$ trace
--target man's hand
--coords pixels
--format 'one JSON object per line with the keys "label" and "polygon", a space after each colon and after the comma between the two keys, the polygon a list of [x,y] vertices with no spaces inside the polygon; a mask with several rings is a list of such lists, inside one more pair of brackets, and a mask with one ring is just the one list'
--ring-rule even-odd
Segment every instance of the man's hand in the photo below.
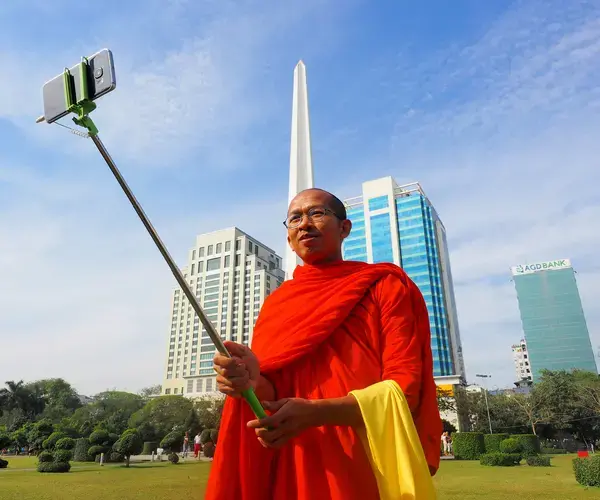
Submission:
{"label": "man's hand", "polygon": [[242,392],[251,388],[256,390],[260,377],[260,367],[258,359],[252,351],[246,346],[229,341],[224,343],[232,357],[228,358],[218,353],[213,357],[214,371],[218,374],[216,378],[218,390],[222,393],[234,397],[239,398]]}
{"label": "man's hand", "polygon": [[263,402],[263,406],[267,411],[274,412],[272,415],[260,420],[254,420],[247,423],[248,427],[255,429],[260,443],[265,447],[278,448],[285,444],[288,440],[298,435],[306,429],[310,427],[321,425],[318,421],[318,407],[313,401],[297,398],[288,398],[273,402]]}

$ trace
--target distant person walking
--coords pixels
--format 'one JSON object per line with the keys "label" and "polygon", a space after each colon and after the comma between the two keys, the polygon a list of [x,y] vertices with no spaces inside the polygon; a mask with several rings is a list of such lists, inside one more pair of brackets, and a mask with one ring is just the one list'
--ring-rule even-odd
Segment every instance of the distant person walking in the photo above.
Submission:
{"label": "distant person walking", "polygon": [[194,454],[195,458],[198,458],[201,450],[201,446],[200,433],[198,432],[194,438]]}
{"label": "distant person walking", "polygon": [[183,445],[183,457],[186,458],[189,451],[189,432],[186,432],[185,435]]}

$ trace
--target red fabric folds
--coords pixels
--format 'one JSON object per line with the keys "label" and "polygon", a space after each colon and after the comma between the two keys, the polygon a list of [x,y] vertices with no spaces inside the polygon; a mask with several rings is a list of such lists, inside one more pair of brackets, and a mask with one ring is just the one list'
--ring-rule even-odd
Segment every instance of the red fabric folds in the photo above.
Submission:
{"label": "red fabric folds", "polygon": [[[311,399],[341,397],[385,379],[395,380],[405,392],[431,472],[435,472],[439,465],[439,440],[442,430],[437,404],[427,311],[423,298],[416,286],[399,267],[391,264],[368,264],[346,261],[323,266],[301,266],[296,269],[293,280],[287,281],[267,299],[256,324],[252,349],[261,361],[261,370],[274,384],[279,398],[296,397]],[[244,401],[227,398],[206,496],[206,500],[354,500],[374,500],[379,498],[376,483],[366,454],[353,428],[332,426],[309,429],[278,451],[264,449],[245,424],[254,417]]]}

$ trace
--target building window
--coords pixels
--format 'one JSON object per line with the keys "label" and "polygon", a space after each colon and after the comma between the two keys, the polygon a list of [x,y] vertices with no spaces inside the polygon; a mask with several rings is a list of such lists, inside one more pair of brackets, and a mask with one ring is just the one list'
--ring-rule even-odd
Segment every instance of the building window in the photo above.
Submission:
{"label": "building window", "polygon": [[207,260],[206,270],[207,272],[214,271],[220,269],[220,265],[221,259],[219,258],[215,258]]}
{"label": "building window", "polygon": [[165,395],[169,395],[171,394],[171,390],[172,389],[168,388],[166,389],[165,390]]}
{"label": "building window", "polygon": [[195,248],[192,252],[192,260],[195,260],[196,256],[196,252]]}
{"label": "building window", "polygon": [[204,268],[204,261],[199,261],[198,264],[198,271],[199,273],[203,272]]}
{"label": "building window", "polygon": [[237,253],[235,256],[235,267],[238,267],[240,264],[240,257]]}
{"label": "building window", "polygon": [[211,392],[213,389],[213,380],[214,379],[210,378],[206,380],[206,392]]}
{"label": "building window", "polygon": [[249,252],[253,252],[253,245],[251,241],[248,242],[249,248]]}
{"label": "building window", "polygon": [[236,239],[235,246],[235,250],[238,251],[241,249],[241,241],[239,238],[237,241]]}
{"label": "building window", "polygon": [[207,248],[207,256],[211,256],[213,253],[213,245],[209,245]]}
{"label": "building window", "polygon": [[175,388],[174,390],[174,394],[178,394],[178,388]]}
{"label": "building window", "polygon": [[216,253],[219,254],[222,252],[222,243],[218,243],[216,246]]}
{"label": "building window", "polygon": [[191,274],[194,275],[195,273],[195,264],[192,264],[191,269]]}
{"label": "building window", "polygon": [[200,257],[204,257],[204,247],[200,247],[202,248],[199,248],[198,256]]}
{"label": "building window", "polygon": [[380,196],[375,198],[369,199],[369,211],[373,211],[390,207],[389,206],[389,200],[387,195],[383,195],[385,196]]}
{"label": "building window", "polygon": [[196,384],[196,392],[200,393],[203,392],[202,389],[202,379],[197,379]]}
{"label": "building window", "polygon": [[231,241],[226,241],[225,244],[225,252],[229,252],[231,249]]}
{"label": "building window", "polygon": [[226,254],[224,262],[224,267],[227,268],[230,266],[230,256]]}
{"label": "building window", "polygon": [[187,381],[187,393],[192,393],[193,391],[193,379],[191,379]]}

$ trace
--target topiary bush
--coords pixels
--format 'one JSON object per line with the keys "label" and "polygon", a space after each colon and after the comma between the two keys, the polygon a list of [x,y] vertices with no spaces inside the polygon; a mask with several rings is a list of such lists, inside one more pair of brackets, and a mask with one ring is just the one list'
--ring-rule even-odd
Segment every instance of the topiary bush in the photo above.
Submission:
{"label": "topiary bush", "polygon": [[484,455],[485,449],[484,438],[482,433],[468,432],[463,432],[452,434],[454,457],[459,460],[478,460],[483,453]]}
{"label": "topiary bush", "polygon": [[53,432],[48,438],[43,441],[42,445],[42,449],[52,451],[58,441],[68,436],[65,433],[61,432]]}
{"label": "topiary bush", "polygon": [[215,446],[217,444],[218,436],[218,431],[215,429],[211,429],[210,432],[210,438],[213,444],[214,442]]}
{"label": "topiary bush", "polygon": [[208,458],[212,458],[214,457],[215,447],[214,443],[213,443],[209,441],[204,445],[203,450],[204,456]]}
{"label": "topiary bush", "polygon": [[175,453],[170,453],[168,456],[168,460],[173,464],[178,464],[179,462],[179,456]]}
{"label": "topiary bush", "polygon": [[509,434],[499,433],[501,434],[488,434],[484,435],[484,440],[485,452],[486,454],[495,453],[500,453],[500,443],[504,440],[510,438]]}
{"label": "topiary bush", "polygon": [[497,452],[495,453],[489,453],[481,455],[480,461],[481,465],[488,466],[502,466],[506,467],[519,465],[522,457],[518,454],[499,453]]}
{"label": "topiary bush", "polygon": [[200,436],[200,440],[202,445],[204,445],[209,442],[211,442],[211,430],[209,429],[205,429],[201,432]]}
{"label": "topiary bush", "polygon": [[99,461],[99,458],[102,453],[106,454],[110,449],[111,448],[107,446],[97,445],[92,445],[88,450],[87,454],[95,460],[95,461]]}
{"label": "topiary bush", "polygon": [[72,459],[73,454],[72,451],[68,450],[56,450],[53,455],[54,457],[54,461],[57,462],[70,462]]}
{"label": "topiary bush", "polygon": [[540,467],[550,467],[551,465],[551,457],[547,456],[537,455],[539,456],[530,456],[526,457],[526,459],[527,465],[531,466]]}
{"label": "topiary bush", "polygon": [[143,448],[141,454],[144,455],[150,455],[157,450],[158,446],[158,442],[151,442],[147,441],[143,443]]}
{"label": "topiary bush", "polygon": [[567,450],[560,448],[541,448],[541,453],[550,455],[554,454],[558,455],[567,454]]}
{"label": "topiary bush", "polygon": [[80,438],[75,441],[75,446],[73,450],[73,461],[78,462],[93,462],[95,457],[88,454],[88,451],[90,447],[89,440],[86,438]]}
{"label": "topiary bush", "polygon": [[580,458],[575,458],[573,461],[573,467],[576,481],[581,485],[593,487],[600,487],[600,455],[596,455],[592,457]]}
{"label": "topiary bush", "polygon": [[539,438],[535,435],[531,434],[523,434],[521,435],[515,435],[509,436],[513,439],[515,439],[521,444],[522,450],[521,452],[524,457],[531,456],[535,456],[539,454],[541,449],[540,444]]}
{"label": "topiary bush", "polygon": [[37,469],[38,472],[47,473],[65,473],[70,471],[71,465],[67,462],[43,462],[38,464]]}
{"label": "topiary bush", "polygon": [[184,436],[184,432],[177,430],[169,433],[162,439],[159,446],[165,450],[170,451],[181,450],[183,444]]}
{"label": "topiary bush", "polygon": [[521,453],[523,449],[521,443],[517,440],[513,438],[509,438],[504,440],[500,443],[500,452],[505,453],[517,454]]}
{"label": "topiary bush", "polygon": [[0,458],[0,469],[4,469],[8,467],[8,461]]}
{"label": "topiary bush", "polygon": [[69,437],[64,437],[66,438],[59,439],[56,443],[54,449],[57,450],[73,450],[76,444],[75,440]]}
{"label": "topiary bush", "polygon": [[38,462],[41,463],[49,463],[54,461],[54,458],[52,453],[48,451],[42,451],[38,456]]}

